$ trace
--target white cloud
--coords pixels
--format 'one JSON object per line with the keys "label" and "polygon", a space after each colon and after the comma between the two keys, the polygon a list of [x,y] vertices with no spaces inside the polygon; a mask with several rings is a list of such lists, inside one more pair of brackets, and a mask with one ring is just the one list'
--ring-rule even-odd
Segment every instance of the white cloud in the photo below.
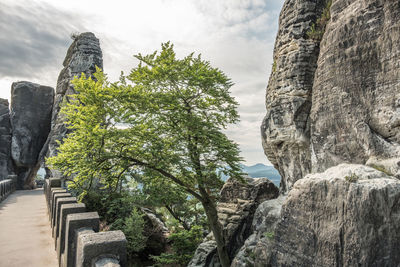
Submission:
{"label": "white cloud", "polygon": [[[61,17],[59,22],[66,24],[64,28],[83,32],[87,30],[93,31],[100,40],[104,58],[104,68],[111,80],[117,80],[121,70],[127,73],[136,63],[133,55],[139,53],[145,54],[160,49],[161,42],[172,41],[179,57],[192,52],[201,53],[212,65],[220,68],[235,82],[232,92],[240,104],[239,111],[242,119],[238,125],[230,127],[227,131],[230,137],[239,143],[247,164],[268,163],[261,149],[260,125],[265,112],[265,91],[272,62],[272,52],[278,24],[278,15],[284,0],[167,0],[133,1],[115,0],[111,1],[77,0],[62,1],[46,0],[39,1],[17,0],[3,0],[7,5],[36,6],[44,5],[51,6],[60,14],[73,14],[78,20],[66,20]],[[5,92],[10,90],[11,82],[16,79],[27,80],[55,86],[58,73],[61,69],[61,65],[51,65],[37,71],[45,74],[42,81],[36,77],[19,77],[7,78],[0,76],[0,97],[7,97]],[[58,55],[57,62],[63,62],[66,50]],[[37,14],[38,17],[49,14]]]}

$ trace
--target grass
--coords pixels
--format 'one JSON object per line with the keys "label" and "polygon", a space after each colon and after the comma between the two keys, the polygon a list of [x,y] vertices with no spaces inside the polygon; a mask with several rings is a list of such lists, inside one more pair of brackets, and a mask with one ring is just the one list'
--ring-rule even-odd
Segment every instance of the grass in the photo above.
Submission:
{"label": "grass", "polygon": [[384,167],[384,166],[372,164],[371,167],[375,169],[384,173],[389,176],[393,176],[393,174]]}

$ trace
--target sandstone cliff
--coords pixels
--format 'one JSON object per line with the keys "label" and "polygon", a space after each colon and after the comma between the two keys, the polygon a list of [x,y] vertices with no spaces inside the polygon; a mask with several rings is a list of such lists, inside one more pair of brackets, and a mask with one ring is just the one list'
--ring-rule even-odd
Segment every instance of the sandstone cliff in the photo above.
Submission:
{"label": "sandstone cliff", "polygon": [[29,82],[16,82],[12,84],[11,93],[11,107],[10,120],[12,128],[11,157],[14,164],[14,171],[18,176],[18,181],[17,188],[22,189],[34,188],[34,180],[37,170],[36,166],[38,161],[38,157],[50,130],[51,117],[54,98],[54,88]]}
{"label": "sandstone cliff", "polygon": [[[269,159],[279,171],[282,177],[281,192],[287,192],[297,180],[312,172],[319,172],[343,162],[375,165],[399,177],[400,155],[400,84],[399,80],[400,74],[399,60],[400,56],[400,1],[362,0],[333,0],[331,7],[329,1],[317,0],[310,1],[286,0],[281,13],[279,30],[275,45],[273,70],[269,80],[266,97],[267,113],[261,127],[264,150]],[[311,26],[321,17],[327,7],[330,7],[330,19],[327,24],[322,39],[311,38],[309,34]]]}
{"label": "sandstone cliff", "polygon": [[8,175],[11,174],[12,169],[11,156],[11,129],[9,109],[9,104],[8,100],[4,99],[0,99],[0,180],[7,179]]}
{"label": "sandstone cliff", "polygon": [[[42,163],[45,157],[51,157],[57,155],[57,150],[58,146],[57,141],[61,141],[68,134],[68,130],[65,126],[63,116],[60,115],[61,102],[68,101],[68,96],[76,93],[71,82],[75,76],[80,77],[83,72],[89,78],[96,70],[96,66],[102,69],[103,65],[102,53],[99,41],[93,33],[88,32],[77,35],[68,50],[63,64],[64,68],[60,72],[57,83],[55,100],[53,108],[51,124],[51,131],[43,148],[40,154],[40,156]],[[57,171],[46,168],[47,176],[62,177]]]}
{"label": "sandstone cliff", "polygon": [[280,24],[274,51],[274,61],[266,95],[267,112],[261,127],[264,152],[281,174],[281,197],[263,202],[257,209],[253,222],[254,232],[246,241],[233,260],[232,266],[400,266],[400,260],[400,107],[400,1],[361,0],[286,0],[280,16]]}

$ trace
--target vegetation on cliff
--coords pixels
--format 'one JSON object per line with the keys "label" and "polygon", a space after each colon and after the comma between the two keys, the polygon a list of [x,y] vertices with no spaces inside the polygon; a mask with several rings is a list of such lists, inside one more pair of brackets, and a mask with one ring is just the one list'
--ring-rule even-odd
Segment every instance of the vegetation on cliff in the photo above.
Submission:
{"label": "vegetation on cliff", "polygon": [[328,0],[324,9],[320,17],[313,23],[312,24],[310,28],[307,32],[307,37],[317,42],[321,41],[325,31],[326,26],[328,23],[331,17],[330,10],[332,4],[332,0]]}

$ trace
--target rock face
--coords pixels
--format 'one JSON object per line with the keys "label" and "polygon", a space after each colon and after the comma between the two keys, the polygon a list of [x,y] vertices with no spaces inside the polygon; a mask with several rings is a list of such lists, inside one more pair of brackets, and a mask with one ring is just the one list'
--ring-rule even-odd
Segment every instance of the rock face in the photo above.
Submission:
{"label": "rock face", "polygon": [[287,196],[281,196],[275,199],[268,200],[260,204],[255,212],[252,224],[253,233],[246,241],[235,257],[230,267],[243,267],[262,266],[265,264],[273,243],[274,234],[276,226],[280,218],[281,212],[281,208]]}
{"label": "rock face", "polygon": [[[233,259],[238,251],[242,246],[244,242],[253,232],[252,223],[257,206],[264,201],[278,197],[279,191],[277,187],[269,180],[265,178],[251,179],[253,178],[245,178],[246,184],[234,179],[229,179],[223,187],[220,193],[220,199],[217,207],[219,220],[223,227],[225,238],[227,241],[227,247],[230,258]],[[219,266],[218,259],[216,255],[216,243],[211,240],[207,240],[197,248],[194,258],[191,261],[188,266],[194,267],[207,266]],[[212,235],[207,239],[213,239]]]}
{"label": "rock face", "polygon": [[321,15],[327,0],[310,0],[300,1],[286,0],[280,15],[280,24],[274,51],[274,63],[267,90],[266,99],[267,113],[262,123],[261,130],[264,150],[269,160],[280,173],[282,178],[280,191],[286,192],[293,184],[297,180],[309,172],[311,168],[309,115],[311,107],[311,100],[314,75],[317,65],[319,50],[319,44],[307,38],[307,33],[311,24]]}
{"label": "rock face", "polygon": [[[46,157],[51,157],[57,155],[57,150],[58,146],[57,141],[61,141],[67,135],[68,131],[64,123],[64,118],[59,113],[62,101],[68,101],[68,96],[76,93],[71,82],[75,76],[80,77],[83,72],[89,78],[96,70],[96,66],[102,69],[103,67],[102,53],[99,41],[93,33],[87,32],[88,33],[83,33],[76,37],[69,48],[63,64],[64,67],[60,73],[57,82],[56,93],[51,122],[51,131],[45,145],[40,154],[41,161]],[[54,170],[50,170],[46,167],[47,176],[56,176],[60,177],[61,175]]]}
{"label": "rock face", "polygon": [[33,188],[34,177],[37,170],[35,167],[38,161],[38,157],[50,131],[51,117],[54,98],[54,90],[53,88],[29,82],[16,82],[12,84],[11,95],[11,114],[10,118],[12,129],[11,157],[15,166],[15,171],[18,176],[18,183],[17,188]]}
{"label": "rock face", "polygon": [[8,100],[4,99],[0,99],[0,180],[6,180],[12,169],[11,156],[11,128],[9,110],[9,104]]}
{"label": "rock face", "polygon": [[386,160],[392,158],[397,158],[396,165],[383,167],[394,169],[395,173],[399,170],[400,156],[400,70],[399,62],[400,56],[400,1],[392,1],[360,0],[356,1],[344,0],[338,0],[333,2],[331,10],[332,18],[328,25],[321,44],[321,49],[313,86],[311,118],[311,132],[312,172],[321,171],[342,162],[348,162],[364,164],[370,160],[381,166],[379,160]]}
{"label": "rock face", "polygon": [[167,244],[168,242],[167,238],[169,234],[169,230],[165,225],[151,210],[144,208],[140,210],[145,214],[144,218],[145,220],[145,224],[144,235],[148,238],[147,240],[146,247],[142,253],[145,258],[149,258],[151,254],[152,255],[159,255],[166,251]]}
{"label": "rock face", "polygon": [[274,56],[274,64],[267,90],[266,98],[267,114],[261,126],[264,150],[269,159],[279,171],[282,177],[281,192],[287,192],[296,181],[311,172],[319,172],[343,162],[377,165],[400,177],[400,84],[399,80],[400,74],[399,60],[400,56],[400,1],[355,0],[333,0],[330,10],[330,18],[321,42],[310,39],[307,34],[311,26],[321,15],[328,2],[320,0],[304,1],[286,0],[281,13],[279,30],[275,45]]}
{"label": "rock face", "polygon": [[398,266],[400,262],[400,181],[373,168],[361,165],[341,164],[322,173],[309,175],[297,182],[287,196],[287,200],[283,206],[280,220],[275,230],[274,239],[275,243],[264,266]]}

